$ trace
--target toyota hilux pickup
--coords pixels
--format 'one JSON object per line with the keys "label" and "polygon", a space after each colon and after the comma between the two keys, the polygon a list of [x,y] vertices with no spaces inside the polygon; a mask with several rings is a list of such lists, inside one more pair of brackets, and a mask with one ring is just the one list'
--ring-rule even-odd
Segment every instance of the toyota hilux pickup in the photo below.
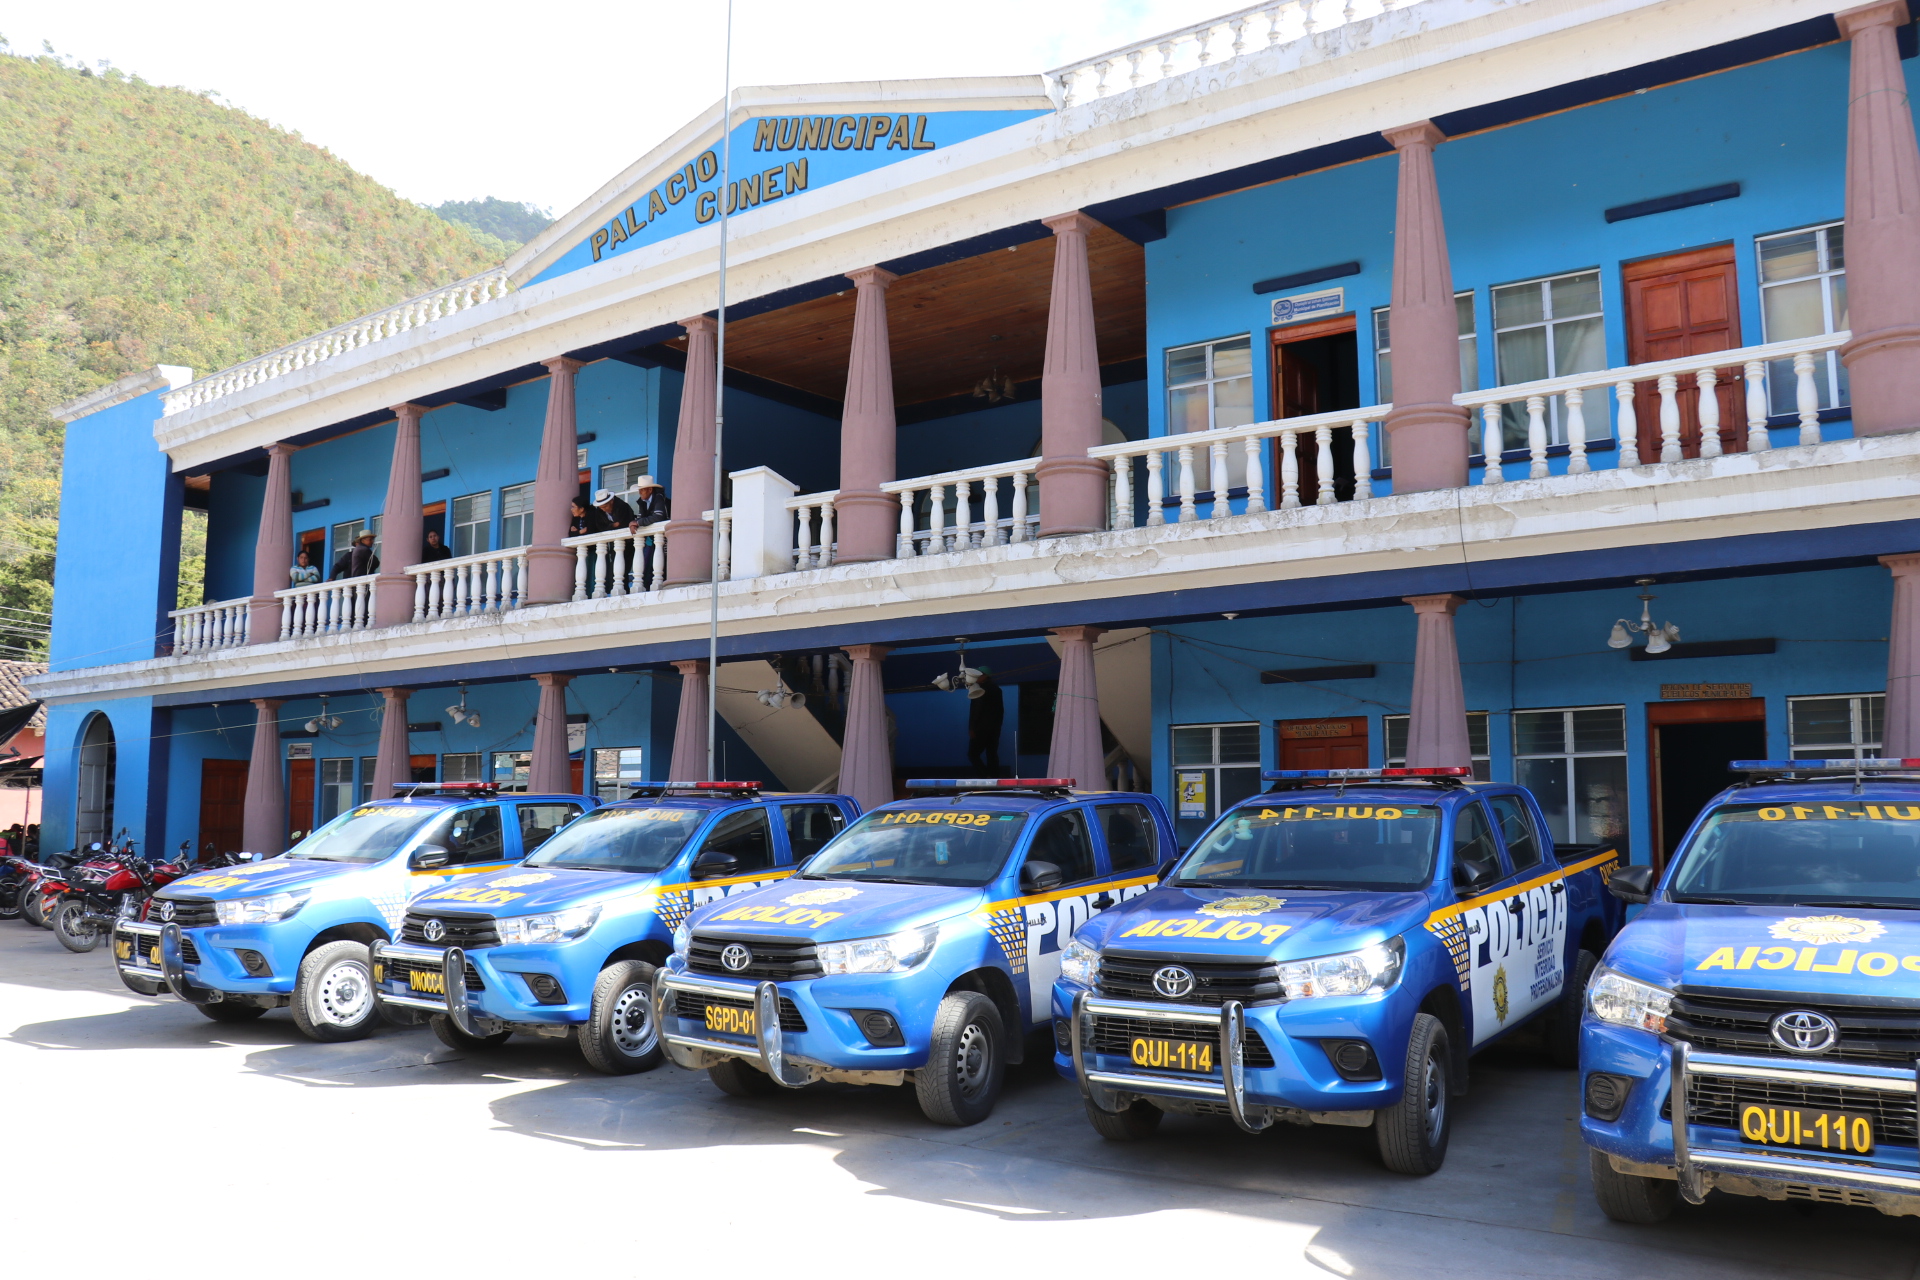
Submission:
{"label": "toyota hilux pickup", "polygon": [[860,813],[855,799],[837,795],[763,793],[756,781],[642,783],[629,800],[605,805],[581,816],[509,873],[432,887],[408,904],[398,941],[375,943],[372,959],[375,997],[385,1006],[428,1013],[438,1038],[453,1048],[473,1048],[504,1043],[513,1033],[573,1039],[590,1066],[610,1074],[629,1074],[657,1066],[661,1056],[652,992],[655,970],[669,953],[673,929],[700,905],[783,880]]}
{"label": "toyota hilux pickup", "polygon": [[149,996],[170,990],[216,1022],[244,1022],[285,1006],[304,1035],[319,1041],[353,1040],[370,1034],[380,1014],[373,996],[369,947],[397,931],[406,902],[425,885],[509,868],[580,813],[597,806],[595,798],[570,795],[501,795],[490,783],[397,784],[395,798],[365,801],[334,818],[280,857],[204,871],[175,881],[156,894],[144,921],[117,921],[112,945],[123,984]]}
{"label": "toyota hilux pickup", "polygon": [[1468,1056],[1531,1022],[1543,1021],[1547,1051],[1561,1066],[1575,1065],[1584,980],[1625,910],[1602,889],[1620,854],[1613,846],[1555,845],[1535,797],[1517,785],[1472,783],[1465,768],[1279,770],[1263,775],[1272,787],[1224,812],[1156,888],[1088,922],[1067,947],[1053,999],[1060,1073],[1078,1083],[1093,1129],[1113,1141],[1149,1136],[1165,1112],[1224,1116],[1251,1133],[1279,1123],[1372,1127],[1383,1163],[1396,1172],[1423,1176],[1441,1168],[1450,1136],[1451,1098],[1465,1091]]}
{"label": "toyota hilux pickup", "polygon": [[833,840],[786,883],[698,908],[675,932],[675,950],[655,991],[666,1054],[680,1067],[705,1070],[721,1090],[743,1096],[824,1081],[913,1086],[923,1113],[937,1124],[973,1125],[991,1114],[1007,1064],[1022,1061],[1030,1035],[1051,1022],[1050,993],[1064,944],[1087,918],[1149,888],[1176,846],[1162,801],[1148,794],[1075,791],[1072,779],[909,779],[910,798],[875,808]]}
{"label": "toyota hilux pickup", "polygon": [[1661,877],[1638,865],[1616,872],[1609,888],[1625,902],[1644,905],[1607,953],[1588,990],[1581,1048],[1583,1128],[1598,1205],[1614,1220],[1651,1224],[1669,1215],[1680,1198],[1698,1204],[1709,1192],[1873,1207],[1888,1215],[1920,1216],[1920,1131],[1916,1125],[1916,1070],[1920,1065],[1920,759],[1812,759],[1731,762],[1744,779],[1707,803]]}

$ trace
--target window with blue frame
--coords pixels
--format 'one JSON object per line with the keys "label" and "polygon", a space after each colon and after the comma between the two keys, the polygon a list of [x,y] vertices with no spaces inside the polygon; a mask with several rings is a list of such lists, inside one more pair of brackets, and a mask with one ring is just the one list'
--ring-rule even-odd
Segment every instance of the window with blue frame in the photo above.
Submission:
{"label": "window with blue frame", "polygon": [[[1834,223],[1757,238],[1764,341],[1769,343],[1838,332],[1849,328],[1843,223]],[[1816,356],[1814,375],[1822,410],[1850,404],[1846,370],[1836,349]],[[1791,358],[1768,362],[1769,414],[1794,414],[1797,410],[1797,379]]]}
{"label": "window with blue frame", "polygon": [[505,487],[501,491],[501,524],[500,549],[531,545],[533,532],[534,482]]}
{"label": "window with blue frame", "polygon": [[1254,420],[1250,334],[1167,349],[1165,354],[1168,403],[1168,434],[1250,425]]}
{"label": "window with blue frame", "polygon": [[[1607,369],[1600,274],[1593,269],[1493,287],[1492,294],[1498,385],[1504,386]],[[1525,448],[1529,414],[1524,402],[1503,406],[1501,429],[1506,447]],[[1554,396],[1548,402],[1547,424],[1550,444],[1567,444],[1564,396]],[[1588,416],[1588,439],[1594,439],[1595,417]]]}
{"label": "window with blue frame", "polygon": [[1513,715],[1515,782],[1531,790],[1546,814],[1553,839],[1562,843],[1596,843],[1623,840],[1628,830],[1627,764],[1624,705],[1515,711]]}
{"label": "window with blue frame", "polygon": [[454,498],[449,509],[451,532],[448,544],[454,556],[460,557],[490,550],[492,491],[484,491]]}
{"label": "window with blue frame", "polygon": [[1885,694],[1789,697],[1788,701],[1791,759],[1851,758],[1876,757],[1881,750],[1885,707]]}

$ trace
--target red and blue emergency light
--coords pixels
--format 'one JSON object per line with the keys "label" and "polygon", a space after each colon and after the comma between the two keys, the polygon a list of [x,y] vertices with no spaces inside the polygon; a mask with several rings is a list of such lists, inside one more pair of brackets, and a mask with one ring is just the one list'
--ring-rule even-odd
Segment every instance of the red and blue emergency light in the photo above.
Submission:
{"label": "red and blue emergency light", "polygon": [[1729,762],[1729,770],[1733,772],[1836,772],[1853,773],[1920,770],[1920,758],[1833,758],[1827,759],[1771,760],[1737,760]]}
{"label": "red and blue emergency light", "polygon": [[1424,768],[1277,770],[1263,772],[1262,779],[1266,781],[1290,781],[1439,778],[1464,778],[1472,776],[1470,767],[1428,767]]}
{"label": "red and blue emergency light", "polygon": [[991,778],[987,779],[908,779],[905,784],[906,790],[995,790],[1072,789],[1076,784],[1076,778],[1018,779]]}

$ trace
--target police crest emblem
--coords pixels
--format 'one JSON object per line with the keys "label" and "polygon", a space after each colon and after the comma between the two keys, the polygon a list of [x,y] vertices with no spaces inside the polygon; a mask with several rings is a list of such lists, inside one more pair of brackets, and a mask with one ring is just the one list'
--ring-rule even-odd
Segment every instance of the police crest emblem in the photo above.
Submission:
{"label": "police crest emblem", "polygon": [[1217,917],[1231,917],[1257,915],[1279,909],[1286,904],[1286,900],[1265,895],[1253,895],[1221,899],[1198,908],[1198,914]]}
{"label": "police crest emblem", "polygon": [[1869,942],[1885,933],[1886,927],[1880,922],[1836,915],[1785,918],[1769,926],[1769,933],[1776,939],[1796,941],[1812,945],[1853,944]]}
{"label": "police crest emblem", "polygon": [[1491,998],[1497,1019],[1504,1024],[1509,1012],[1509,988],[1507,976],[1504,966],[1500,966],[1495,973]]}

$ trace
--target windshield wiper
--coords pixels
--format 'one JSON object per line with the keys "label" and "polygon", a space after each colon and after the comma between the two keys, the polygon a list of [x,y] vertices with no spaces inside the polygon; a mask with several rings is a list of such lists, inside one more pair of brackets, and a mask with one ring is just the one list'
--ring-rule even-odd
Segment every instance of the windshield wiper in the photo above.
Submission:
{"label": "windshield wiper", "polygon": [[1327,884],[1316,884],[1268,881],[1253,881],[1247,883],[1245,887],[1269,889],[1296,890],[1321,890],[1334,887]]}
{"label": "windshield wiper", "polygon": [[1897,902],[1889,900],[1864,900],[1820,899],[1821,900],[1796,902],[1794,906],[1811,908],[1820,907],[1836,907],[1866,909],[1912,909]]}
{"label": "windshield wiper", "polygon": [[1671,900],[1678,903],[1692,905],[1773,905],[1760,903],[1751,900],[1720,897],[1696,896],[1685,896],[1673,895]]}
{"label": "windshield wiper", "polygon": [[1170,882],[1175,886],[1180,887],[1212,888],[1216,889],[1237,887],[1209,881],[1177,879]]}

